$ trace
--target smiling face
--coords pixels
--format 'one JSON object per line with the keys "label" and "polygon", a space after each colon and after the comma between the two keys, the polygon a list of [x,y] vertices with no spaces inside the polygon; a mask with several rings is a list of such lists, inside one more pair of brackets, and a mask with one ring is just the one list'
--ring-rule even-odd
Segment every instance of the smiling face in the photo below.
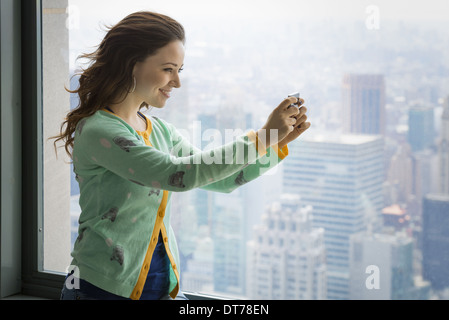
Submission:
{"label": "smiling face", "polygon": [[182,68],[184,62],[185,50],[183,43],[177,40],[172,42],[158,50],[155,55],[149,56],[142,62],[136,63],[133,73],[137,81],[136,89],[133,94],[150,105],[159,108],[163,108],[170,97],[170,94],[173,88],[180,88],[181,84],[179,74]]}

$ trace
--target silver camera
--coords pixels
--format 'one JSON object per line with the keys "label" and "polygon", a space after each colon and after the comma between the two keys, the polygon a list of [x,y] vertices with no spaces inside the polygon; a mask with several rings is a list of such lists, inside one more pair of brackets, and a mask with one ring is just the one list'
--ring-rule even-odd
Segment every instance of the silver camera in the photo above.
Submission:
{"label": "silver camera", "polygon": [[294,97],[298,99],[299,100],[295,103],[290,105],[289,108],[295,106],[299,107],[299,103],[300,93],[298,92],[290,94],[289,93],[288,97]]}

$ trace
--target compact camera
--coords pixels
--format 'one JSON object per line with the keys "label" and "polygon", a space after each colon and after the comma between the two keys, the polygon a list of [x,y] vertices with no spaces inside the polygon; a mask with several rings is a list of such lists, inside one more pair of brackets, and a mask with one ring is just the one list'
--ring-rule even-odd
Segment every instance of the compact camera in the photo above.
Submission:
{"label": "compact camera", "polygon": [[287,96],[289,97],[294,97],[298,99],[298,102],[295,103],[290,105],[289,106],[288,108],[295,106],[299,107],[299,103],[300,93],[298,92],[294,93],[291,94]]}

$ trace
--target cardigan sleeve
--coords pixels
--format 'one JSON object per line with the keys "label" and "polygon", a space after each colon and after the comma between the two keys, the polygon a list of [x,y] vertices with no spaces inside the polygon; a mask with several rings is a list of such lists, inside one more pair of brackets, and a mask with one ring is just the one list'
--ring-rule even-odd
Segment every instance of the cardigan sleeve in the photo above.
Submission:
{"label": "cardigan sleeve", "polygon": [[[97,123],[85,124],[82,130],[77,130],[74,145],[77,150],[78,158],[82,157],[83,166],[77,165],[77,172],[81,175],[93,175],[109,171],[139,185],[177,192],[182,192],[205,186],[215,181],[219,181],[240,172],[251,163],[255,163],[267,153],[258,143],[256,133],[252,130],[238,137],[231,143],[203,152],[196,150],[191,154],[180,156],[175,156],[171,153],[158,150],[156,148],[147,146],[140,137],[118,122],[109,122],[101,125]],[[221,159],[221,164],[207,162],[212,153]]]}
{"label": "cardigan sleeve", "polygon": [[[288,156],[288,146],[284,146],[282,149],[278,149],[277,146],[272,146],[265,150],[264,155],[252,163],[248,163],[239,170],[227,177],[220,179],[214,179],[214,182],[199,188],[210,191],[225,193],[230,193],[239,187],[244,185],[262,175],[280,163],[284,158]],[[173,148],[172,152],[178,156],[185,154],[197,155],[203,153],[200,149],[191,144],[187,139],[183,137],[173,125],[168,124],[173,142]],[[256,140],[255,143],[258,143],[256,136],[250,134],[250,138]],[[223,164],[216,164],[218,169]]]}

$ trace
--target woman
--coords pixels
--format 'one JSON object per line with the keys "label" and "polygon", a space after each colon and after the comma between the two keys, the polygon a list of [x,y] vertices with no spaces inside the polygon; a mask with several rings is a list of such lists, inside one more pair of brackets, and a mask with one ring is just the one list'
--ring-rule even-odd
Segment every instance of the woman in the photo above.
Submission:
{"label": "woman", "polygon": [[76,271],[77,286],[72,286],[73,275],[68,274],[60,299],[166,299],[185,298],[180,292],[179,255],[175,237],[170,224],[170,198],[172,192],[183,192],[196,188],[227,193],[261,175],[261,170],[269,170],[288,155],[288,144],[309,128],[305,107],[290,108],[291,103],[303,104],[305,100],[294,98],[285,99],[270,115],[264,127],[256,131],[251,130],[234,141],[212,151],[224,155],[220,164],[205,164],[200,160],[211,151],[202,152],[182,137],[173,125],[156,117],[147,117],[139,111],[150,106],[163,109],[173,89],[182,87],[179,76],[183,66],[185,36],[183,26],[169,17],[151,12],[136,12],[128,16],[110,29],[95,52],[80,56],[91,60],[90,66],[81,73],[79,90],[68,91],[80,95],[80,105],[69,113],[55,142],[64,139],[66,151],[72,159],[77,180],[80,186],[80,205],[82,212],[79,219],[79,234],[72,253],[72,269]]}

